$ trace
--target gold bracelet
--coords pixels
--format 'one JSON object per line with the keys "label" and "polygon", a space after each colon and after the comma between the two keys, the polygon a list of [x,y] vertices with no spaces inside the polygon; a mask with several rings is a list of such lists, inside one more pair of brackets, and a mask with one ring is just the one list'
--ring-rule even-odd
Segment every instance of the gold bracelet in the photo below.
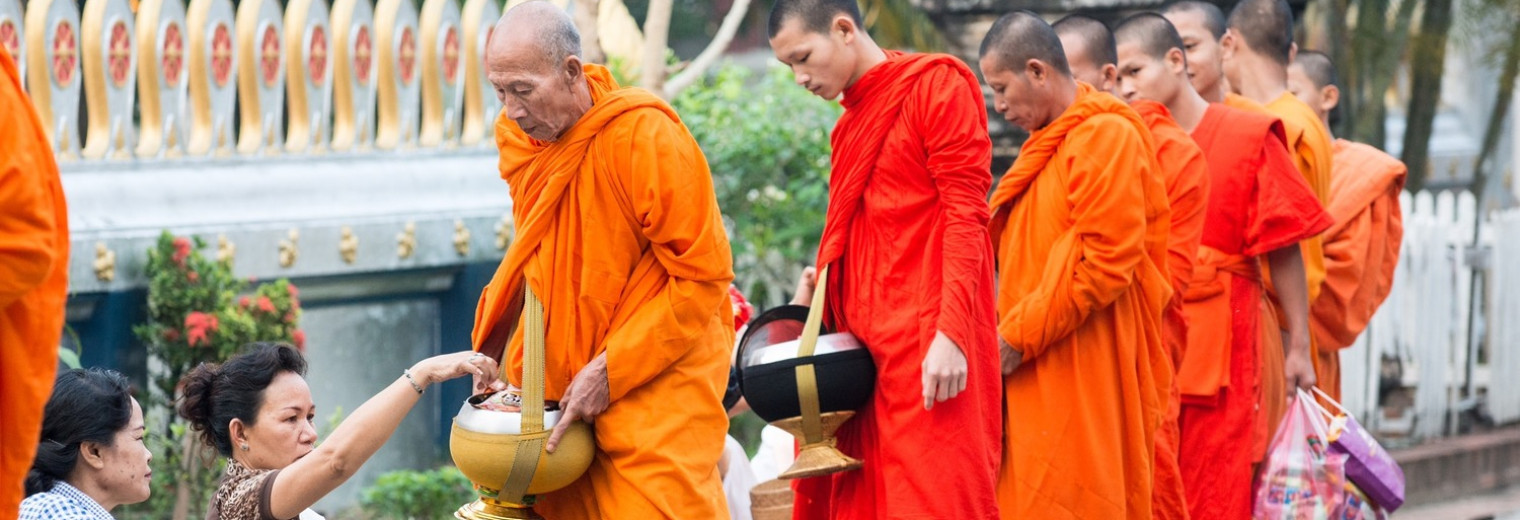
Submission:
{"label": "gold bracelet", "polygon": [[409,369],[404,369],[403,374],[404,376],[419,395],[423,394],[424,390],[422,386],[418,384],[411,374]]}

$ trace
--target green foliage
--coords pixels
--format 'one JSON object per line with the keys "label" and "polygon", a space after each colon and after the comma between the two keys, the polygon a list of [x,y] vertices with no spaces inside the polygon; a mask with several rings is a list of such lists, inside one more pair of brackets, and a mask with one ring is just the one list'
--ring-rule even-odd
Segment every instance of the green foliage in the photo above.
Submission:
{"label": "green foliage", "polygon": [[369,518],[401,520],[447,518],[461,506],[476,499],[469,480],[453,466],[445,466],[433,471],[416,471],[408,470],[388,472],[380,476],[372,486],[362,492],[361,504]]}
{"label": "green foliage", "polygon": [[718,202],[724,213],[734,253],[734,265],[740,289],[761,308],[785,303],[801,270],[816,252],[827,204],[830,147],[829,133],[842,110],[838,103],[822,100],[796,85],[789,70],[775,66],[757,79],[744,67],[728,64],[707,80],[683,91],[672,103],[704,151],[713,174]]}

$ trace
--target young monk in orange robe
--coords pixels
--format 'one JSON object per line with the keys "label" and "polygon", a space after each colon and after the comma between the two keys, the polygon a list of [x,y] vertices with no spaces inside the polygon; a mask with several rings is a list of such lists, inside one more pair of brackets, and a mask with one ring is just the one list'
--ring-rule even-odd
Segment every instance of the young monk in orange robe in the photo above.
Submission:
{"label": "young monk in orange robe", "polygon": [[1156,432],[1163,420],[1172,371],[1163,343],[1162,312],[1171,292],[1163,268],[1166,250],[1147,243],[1155,228],[1169,225],[1164,190],[1146,188],[1158,178],[1154,144],[1141,118],[1121,100],[1073,79],[1059,39],[1051,27],[1031,12],[1008,13],[994,23],[981,47],[980,69],[993,91],[997,111],[1010,121],[1031,132],[1016,161],[992,195],[993,216],[990,226],[999,256],[999,334],[1013,370],[1005,379],[1006,450],[999,482],[999,500],[1005,518],[1150,519]]}
{"label": "young monk in orange robe", "polygon": [[[1128,101],[1145,122],[1156,145],[1156,157],[1170,209],[1169,231],[1165,239],[1167,253],[1166,270],[1173,294],[1166,307],[1163,321],[1168,357],[1174,370],[1180,365],[1187,333],[1187,325],[1181,299],[1192,276],[1193,263],[1201,236],[1207,200],[1208,170],[1202,151],[1171,117],[1165,106],[1153,101],[1136,99]],[[1116,45],[1112,32],[1098,20],[1079,15],[1064,17],[1052,25],[1060,39],[1074,78],[1122,97],[1118,87],[1121,77],[1117,64]],[[1187,508],[1178,459],[1180,396],[1175,381],[1166,394],[1167,413],[1157,436],[1152,510],[1154,519],[1187,519]]]}
{"label": "young monk in orange robe", "polygon": [[476,350],[507,359],[509,382],[521,386],[522,360],[521,304],[525,287],[544,300],[546,327],[545,399],[558,400],[565,414],[544,447],[552,452],[569,421],[594,419],[597,451],[589,471],[571,486],[539,497],[536,509],[547,518],[584,519],[613,518],[727,518],[718,467],[728,423],[722,404],[734,331],[727,288],[733,278],[729,246],[703,154],[671,107],[646,90],[619,87],[606,68],[580,62],[578,34],[564,10],[536,1],[513,8],[500,20],[487,52],[488,76],[505,105],[496,127],[501,173],[510,188],[517,233],[496,275],[482,294],[473,335]]}
{"label": "young monk in orange robe", "polygon": [[[1165,15],[1176,27],[1186,45],[1189,68],[1195,87],[1205,100],[1280,118],[1285,130],[1286,144],[1298,169],[1323,207],[1327,196],[1329,172],[1327,135],[1303,105],[1287,91],[1284,78],[1274,72],[1278,60],[1285,64],[1291,59],[1291,14],[1285,14],[1286,4],[1258,1],[1239,4],[1227,22],[1219,8],[1211,3],[1187,0],[1169,6]],[[1268,272],[1263,271],[1268,298],[1263,307],[1261,363],[1264,376],[1288,371],[1296,372],[1303,367],[1284,368],[1287,363],[1317,365],[1315,356],[1288,359],[1284,352],[1298,348],[1287,344],[1285,317],[1279,293]],[[1285,412],[1290,387],[1275,377],[1265,377],[1260,419],[1268,428],[1256,439],[1257,461],[1264,457],[1268,442]],[[1316,235],[1308,238],[1300,244],[1305,266],[1307,288],[1311,302],[1316,298],[1324,276],[1322,239]],[[1241,24],[1259,24],[1246,31]]]}
{"label": "young monk in orange robe", "polygon": [[[1116,29],[1123,92],[1129,97],[1163,102],[1206,153],[1211,179],[1207,215],[1193,280],[1184,299],[1191,329],[1178,378],[1183,396],[1181,464],[1192,519],[1249,519],[1255,441],[1266,429],[1256,411],[1265,377],[1282,378],[1300,386],[1313,378],[1312,371],[1302,365],[1297,373],[1264,374],[1259,367],[1262,344],[1259,323],[1263,299],[1258,256],[1266,256],[1270,270],[1283,284],[1281,293],[1291,336],[1307,337],[1307,300],[1297,242],[1330,226],[1330,220],[1295,169],[1284,145],[1280,123],[1267,116],[1206,102],[1188,81],[1188,66],[1182,38],[1164,17],[1144,13],[1125,20]],[[1296,355],[1308,356],[1306,340],[1293,342],[1304,349]]]}
{"label": "young monk in orange robe", "polygon": [[22,498],[24,479],[31,466],[38,445],[44,405],[51,393],[65,311],[69,241],[65,202],[57,166],[39,120],[21,86],[18,72],[9,54],[0,51],[0,107],[7,107],[0,111],[0,398],[5,404],[0,410],[0,518],[16,518]]}
{"label": "young monk in orange robe", "polygon": [[991,185],[991,147],[980,87],[970,68],[949,55],[900,53],[880,50],[864,30],[855,0],[777,0],[769,18],[770,43],[778,59],[792,68],[798,84],[826,100],[841,97],[845,110],[834,129],[829,207],[817,264],[828,269],[826,310],[830,327],[855,334],[870,351],[878,369],[874,397],[837,435],[840,450],[865,462],[863,469],[795,482],[795,517],[804,519],[997,518],[995,487],[1001,447],[1000,378],[996,346],[992,256],[984,197]]}
{"label": "young monk in orange robe", "polygon": [[[1403,232],[1400,198],[1407,172],[1404,164],[1374,147],[1337,138],[1334,143],[1334,163],[1327,209],[1337,222],[1325,233],[1326,279],[1319,298],[1312,303],[1311,328],[1318,345],[1319,369],[1316,376],[1333,399],[1340,400],[1339,350],[1350,346],[1367,326],[1373,314],[1389,294],[1398,260]],[[1334,65],[1326,54],[1312,51],[1300,51],[1289,69],[1289,89],[1312,108],[1328,129],[1331,113],[1338,103],[1339,96]]]}

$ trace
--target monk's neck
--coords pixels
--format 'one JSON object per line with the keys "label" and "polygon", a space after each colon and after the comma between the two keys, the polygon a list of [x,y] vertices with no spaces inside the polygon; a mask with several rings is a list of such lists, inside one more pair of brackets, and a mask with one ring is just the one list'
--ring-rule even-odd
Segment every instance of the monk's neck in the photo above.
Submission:
{"label": "monk's neck", "polygon": [[1211,88],[1202,90],[1195,89],[1195,93],[1199,95],[1206,103],[1223,103],[1225,99],[1228,90],[1226,86],[1226,80],[1222,77]]}
{"label": "monk's neck", "polygon": [[1184,88],[1173,102],[1166,104],[1171,112],[1174,120],[1184,131],[1190,134],[1201,122],[1208,108],[1209,102],[1191,88]]}
{"label": "monk's neck", "polygon": [[862,35],[861,39],[857,41],[859,56],[856,67],[850,79],[846,88],[852,87],[869,71],[876,66],[884,63],[887,59],[886,53],[868,37]]}
{"label": "monk's neck", "polygon": [[1239,84],[1231,84],[1235,91],[1241,95],[1262,104],[1268,104],[1286,92],[1287,75],[1285,67],[1272,63],[1266,63],[1259,58],[1251,57],[1243,65]]}

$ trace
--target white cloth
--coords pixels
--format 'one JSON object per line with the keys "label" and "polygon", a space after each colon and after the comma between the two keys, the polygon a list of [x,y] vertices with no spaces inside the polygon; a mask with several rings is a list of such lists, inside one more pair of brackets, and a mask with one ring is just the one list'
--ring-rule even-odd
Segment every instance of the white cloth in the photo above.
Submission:
{"label": "white cloth", "polygon": [[738,441],[731,436],[726,436],[725,451],[728,461],[727,473],[723,477],[723,488],[726,497],[731,520],[752,520],[750,496],[751,489],[759,483],[751,467],[750,462],[745,451]]}
{"label": "white cloth", "polygon": [[796,445],[795,438],[781,429],[768,425],[762,429],[760,446],[752,462],[754,476],[761,482],[767,482],[775,479],[793,463],[795,459]]}

